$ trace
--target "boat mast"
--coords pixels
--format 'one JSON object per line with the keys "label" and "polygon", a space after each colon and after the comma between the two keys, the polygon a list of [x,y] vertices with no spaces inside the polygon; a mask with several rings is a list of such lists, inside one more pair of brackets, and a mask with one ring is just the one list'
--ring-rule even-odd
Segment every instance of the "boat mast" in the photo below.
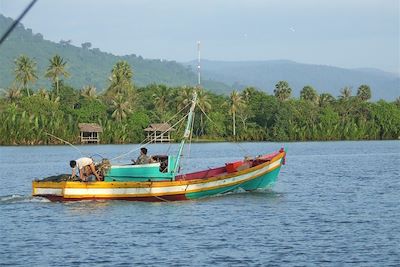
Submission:
{"label": "boat mast", "polygon": [[195,92],[194,91],[193,96],[192,103],[190,108],[187,120],[186,128],[180,145],[176,161],[174,168],[174,175],[177,174],[179,167],[180,159],[182,155],[182,151],[186,140],[190,137],[191,129],[193,121],[192,119],[193,119],[194,110],[196,105],[197,99],[197,93]]}

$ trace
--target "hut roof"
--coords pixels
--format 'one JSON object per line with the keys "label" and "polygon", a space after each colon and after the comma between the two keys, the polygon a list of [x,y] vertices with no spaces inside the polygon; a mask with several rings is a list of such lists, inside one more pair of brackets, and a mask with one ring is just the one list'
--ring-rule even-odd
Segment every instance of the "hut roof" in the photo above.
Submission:
{"label": "hut roof", "polygon": [[101,126],[95,123],[79,123],[78,126],[81,132],[101,132],[103,131]]}
{"label": "hut roof", "polygon": [[158,123],[154,124],[149,124],[151,125],[143,130],[148,132],[151,131],[151,132],[155,131],[159,131],[163,132],[168,131],[175,131],[175,129],[171,127],[168,123]]}

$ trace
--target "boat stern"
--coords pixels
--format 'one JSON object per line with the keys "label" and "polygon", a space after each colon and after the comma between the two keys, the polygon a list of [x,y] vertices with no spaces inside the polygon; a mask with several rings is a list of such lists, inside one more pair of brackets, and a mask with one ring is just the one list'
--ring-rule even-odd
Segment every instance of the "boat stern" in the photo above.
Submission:
{"label": "boat stern", "polygon": [[63,197],[63,191],[65,186],[65,182],[58,182],[40,181],[34,180],[36,181],[32,181],[32,196],[41,197],[51,198],[52,197],[56,198]]}

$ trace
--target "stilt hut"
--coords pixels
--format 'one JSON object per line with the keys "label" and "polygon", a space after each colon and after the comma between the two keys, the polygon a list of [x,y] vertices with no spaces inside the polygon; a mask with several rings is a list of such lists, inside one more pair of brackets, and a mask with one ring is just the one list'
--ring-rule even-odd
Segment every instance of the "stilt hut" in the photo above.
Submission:
{"label": "stilt hut", "polygon": [[78,126],[80,130],[80,140],[82,144],[96,143],[96,144],[100,143],[100,133],[102,133],[102,128],[100,125],[93,123],[79,123]]}
{"label": "stilt hut", "polygon": [[176,130],[167,123],[160,123],[158,124],[149,124],[151,125],[143,130],[148,133],[147,134],[147,140],[153,143],[168,143],[174,140],[170,138],[170,133]]}

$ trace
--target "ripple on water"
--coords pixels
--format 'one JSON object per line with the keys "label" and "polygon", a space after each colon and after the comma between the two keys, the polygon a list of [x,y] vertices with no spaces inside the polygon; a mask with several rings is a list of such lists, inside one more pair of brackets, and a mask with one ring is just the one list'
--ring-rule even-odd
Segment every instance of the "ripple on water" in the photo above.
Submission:
{"label": "ripple on water", "polygon": [[10,195],[0,196],[0,205],[14,204],[23,203],[44,203],[51,202],[51,201],[45,198],[22,195],[12,194],[14,195]]}
{"label": "ripple on water", "polygon": [[[2,153],[7,153],[6,163],[0,161],[0,197],[0,265],[25,266],[122,266],[145,265],[174,266],[207,265],[230,266],[400,266],[400,212],[399,197],[400,187],[399,172],[399,141],[383,142],[326,142],[288,143],[288,159],[275,186],[269,190],[253,192],[242,192],[193,201],[161,203],[148,203],[117,201],[100,201],[58,202],[49,204],[47,199],[30,197],[31,179],[48,174],[66,172],[66,161],[76,156],[65,147],[0,147]],[[242,157],[232,144],[214,144],[193,144],[192,149],[193,159],[199,169],[225,163],[229,154],[229,160]],[[118,155],[122,151],[131,151],[131,146],[93,146],[84,148],[102,154]],[[256,155],[281,146],[273,143],[244,143],[245,148]],[[149,150],[160,154],[169,145],[151,145]],[[30,172],[20,173],[19,160],[24,157],[24,168],[29,168]],[[42,155],[33,161],[25,159],[38,154]],[[4,177],[20,177],[8,180]],[[43,166],[48,166],[44,172]]]}

